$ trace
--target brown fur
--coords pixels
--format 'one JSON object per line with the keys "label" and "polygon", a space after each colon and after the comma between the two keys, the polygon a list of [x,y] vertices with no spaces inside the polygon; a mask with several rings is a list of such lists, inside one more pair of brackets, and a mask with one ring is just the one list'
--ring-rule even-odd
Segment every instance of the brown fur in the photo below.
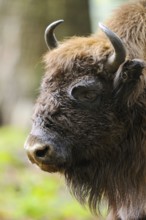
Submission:
{"label": "brown fur", "polygon": [[[145,77],[145,66],[144,62],[131,60],[135,58],[146,60],[146,0],[142,1],[136,2],[121,6],[106,23],[111,30],[118,34],[123,41],[127,50],[127,62],[121,65],[116,73],[108,72],[105,65],[108,57],[113,53],[113,49],[109,41],[104,34],[100,31],[95,35],[87,37],[73,37],[62,42],[59,47],[46,54],[44,58],[46,69],[46,73],[42,82],[40,94],[35,107],[33,128],[27,143],[30,149],[36,143],[49,143],[49,147],[53,152],[46,163],[40,162],[33,156],[29,154],[31,161],[36,163],[44,170],[50,172],[58,171],[64,173],[67,183],[81,203],[88,203],[92,211],[97,211],[97,206],[104,197],[108,202],[111,212],[108,218],[110,220],[134,220],[143,219],[146,215],[146,110]],[[91,86],[91,93],[86,95],[92,95],[89,99],[80,93],[80,87],[86,88],[86,83],[89,87],[93,80],[96,85],[95,88]],[[92,102],[91,99],[94,95],[92,91],[93,89],[100,99]],[[72,96],[73,88],[80,102],[77,102]]]}

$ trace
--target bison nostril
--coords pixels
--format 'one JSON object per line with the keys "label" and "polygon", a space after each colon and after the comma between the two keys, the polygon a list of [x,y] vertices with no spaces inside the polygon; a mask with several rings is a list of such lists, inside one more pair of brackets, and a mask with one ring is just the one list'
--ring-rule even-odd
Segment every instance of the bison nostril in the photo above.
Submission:
{"label": "bison nostril", "polygon": [[48,146],[46,146],[42,149],[39,149],[35,151],[35,154],[37,158],[43,158],[48,155],[49,151],[50,151]]}

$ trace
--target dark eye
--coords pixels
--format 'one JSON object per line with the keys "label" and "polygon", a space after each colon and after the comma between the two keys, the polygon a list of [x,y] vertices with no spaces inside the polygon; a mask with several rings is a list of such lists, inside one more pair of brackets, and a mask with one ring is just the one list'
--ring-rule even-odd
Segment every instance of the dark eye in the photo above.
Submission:
{"label": "dark eye", "polygon": [[91,102],[95,101],[99,96],[99,91],[97,91],[97,89],[91,86],[92,87],[88,86],[87,87],[85,86],[76,86],[78,87],[74,87],[71,92],[72,97],[77,100],[83,102],[87,102],[85,101]]}

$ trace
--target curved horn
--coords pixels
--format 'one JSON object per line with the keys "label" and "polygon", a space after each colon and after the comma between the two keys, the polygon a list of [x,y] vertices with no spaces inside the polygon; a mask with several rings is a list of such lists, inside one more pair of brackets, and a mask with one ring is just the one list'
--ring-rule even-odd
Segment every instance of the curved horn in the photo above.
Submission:
{"label": "curved horn", "polygon": [[118,69],[119,65],[125,61],[126,55],[126,51],[124,45],[122,41],[117,35],[104,25],[100,23],[99,22],[99,26],[101,29],[106,35],[110,41],[114,49],[114,54],[109,57],[107,63],[107,69],[111,71],[111,72],[115,72]]}
{"label": "curved horn", "polygon": [[56,48],[58,45],[58,43],[54,33],[54,29],[61,23],[65,21],[63,20],[58,20],[52,23],[46,28],[44,38],[45,36],[45,41],[48,48],[51,49]]}

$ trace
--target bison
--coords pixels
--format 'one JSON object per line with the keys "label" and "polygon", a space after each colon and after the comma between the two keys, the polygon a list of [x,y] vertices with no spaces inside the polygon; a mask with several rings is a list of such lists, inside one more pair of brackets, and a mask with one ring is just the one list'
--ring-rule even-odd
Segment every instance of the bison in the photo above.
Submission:
{"label": "bison", "polygon": [[50,50],[44,57],[45,71],[40,90],[40,94],[36,102],[33,117],[33,122],[32,129],[25,144],[25,148],[31,162],[36,164],[43,170],[49,172],[59,172],[64,175],[67,183],[77,199],[83,204],[88,204],[91,210],[96,213],[100,203],[103,199],[107,201],[110,213],[107,219],[114,220],[131,220],[146,219],[146,89],[146,65],[145,61],[146,57],[146,0],[142,0],[135,2],[126,4],[122,6],[114,12],[110,19],[105,22],[106,26],[102,24],[98,24],[100,28],[96,34],[88,37],[72,37],[59,44],[54,34],[54,29],[63,21],[61,20],[54,22],[47,27],[45,34],[45,38],[47,45]]}

